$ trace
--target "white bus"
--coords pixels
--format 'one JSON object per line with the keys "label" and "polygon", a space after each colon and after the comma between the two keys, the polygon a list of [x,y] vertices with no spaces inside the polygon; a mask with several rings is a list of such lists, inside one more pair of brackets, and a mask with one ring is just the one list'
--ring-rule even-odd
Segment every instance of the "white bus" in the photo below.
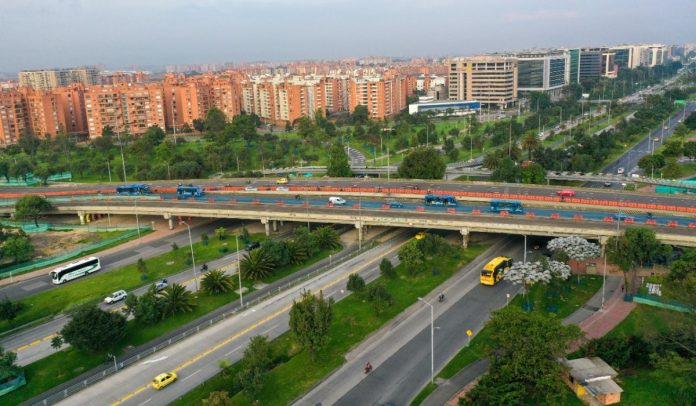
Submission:
{"label": "white bus", "polygon": [[86,275],[97,271],[101,269],[100,261],[98,257],[90,257],[63,266],[50,271],[49,274],[54,284],[60,284]]}

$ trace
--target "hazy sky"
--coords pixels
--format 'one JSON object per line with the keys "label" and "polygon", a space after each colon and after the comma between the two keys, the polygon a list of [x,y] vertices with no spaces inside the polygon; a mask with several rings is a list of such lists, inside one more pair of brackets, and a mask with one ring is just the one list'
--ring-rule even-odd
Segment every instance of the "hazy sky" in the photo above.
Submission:
{"label": "hazy sky", "polygon": [[696,10],[695,0],[337,0],[0,0],[0,73],[28,69],[103,64],[111,68],[149,67],[171,64],[210,63],[269,60],[326,59],[374,55],[405,56],[433,56],[460,55],[538,47],[600,45],[637,42],[657,42],[677,44],[696,40],[696,26],[693,21]]}

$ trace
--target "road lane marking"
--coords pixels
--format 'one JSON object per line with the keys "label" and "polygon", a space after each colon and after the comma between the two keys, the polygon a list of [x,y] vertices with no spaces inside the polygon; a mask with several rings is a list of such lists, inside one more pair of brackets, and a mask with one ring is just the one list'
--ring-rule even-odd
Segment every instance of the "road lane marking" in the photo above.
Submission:
{"label": "road lane marking", "polygon": [[277,324],[274,324],[274,325],[262,332],[261,335],[265,335],[277,327]]}
{"label": "road lane marking", "polygon": [[145,361],[140,365],[144,365],[157,362],[164,360],[168,358],[166,355],[159,358],[154,359],[146,361]]}
{"label": "road lane marking", "polygon": [[25,350],[29,348],[37,345],[48,340],[50,340],[57,336],[57,334],[52,334],[43,338],[30,342],[29,344],[23,345],[15,349],[14,352],[19,352]]}
{"label": "road lane marking", "polygon": [[142,406],[148,403],[153,399],[151,398],[150,398],[145,401],[139,404],[139,406]]}
{"label": "road lane marking", "polygon": [[201,371],[201,369],[198,369],[198,370],[181,379],[182,382],[190,378],[195,375]]}
{"label": "road lane marking", "polygon": [[[178,372],[188,366],[240,337],[288,311],[292,308],[292,304],[284,307],[280,310],[274,313],[233,335],[225,339],[214,346],[184,362],[170,371],[172,372]],[[376,262],[377,260],[387,256],[398,249],[404,244],[410,241],[410,238],[400,243],[395,245],[387,250],[380,256],[370,260],[351,272],[347,273],[317,289],[317,291],[322,291],[342,281],[347,279],[350,274],[360,272]],[[115,406],[120,404],[135,396],[145,390],[150,384],[146,384],[109,405]],[[344,264],[338,266],[346,265]]]}
{"label": "road lane marking", "polygon": [[240,349],[241,349],[241,345],[237,347],[225,354],[224,356],[228,356],[237,351]]}

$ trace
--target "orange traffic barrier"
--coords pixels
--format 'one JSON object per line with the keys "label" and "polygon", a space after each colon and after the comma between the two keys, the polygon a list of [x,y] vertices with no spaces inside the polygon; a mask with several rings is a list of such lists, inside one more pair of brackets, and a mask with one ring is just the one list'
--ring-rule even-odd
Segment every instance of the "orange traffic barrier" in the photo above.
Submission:
{"label": "orange traffic barrier", "polygon": [[556,219],[560,218],[560,214],[558,213],[552,213],[550,216],[551,219]]}
{"label": "orange traffic barrier", "polygon": [[418,206],[417,205],[416,210],[420,212],[424,212],[425,211],[425,207],[423,206]]}
{"label": "orange traffic barrier", "polygon": [[528,212],[524,215],[527,217],[535,217],[535,213],[533,212]]}
{"label": "orange traffic barrier", "polygon": [[258,200],[260,199],[255,199],[251,202],[255,205],[259,205],[262,203]]}
{"label": "orange traffic barrier", "polygon": [[679,222],[671,220],[673,221],[668,221],[667,224],[668,227],[677,227]]}
{"label": "orange traffic barrier", "polygon": [[645,224],[648,225],[656,225],[657,223],[658,222],[654,219],[649,219],[645,221]]}
{"label": "orange traffic barrier", "polygon": [[633,223],[636,221],[632,218],[628,217],[624,219],[624,222],[627,223]]}
{"label": "orange traffic barrier", "polygon": [[212,198],[209,198],[207,201],[210,203],[214,203],[216,201]]}
{"label": "orange traffic barrier", "polygon": [[329,203],[331,202],[327,203],[327,207],[331,208],[334,207],[333,203]]}
{"label": "orange traffic barrier", "polygon": [[277,202],[276,200],[276,205],[279,206],[284,206],[285,203],[283,202],[285,201],[279,200]]}
{"label": "orange traffic barrier", "polygon": [[448,208],[447,211],[447,213],[451,214],[455,214],[456,213],[456,209],[454,208]]}
{"label": "orange traffic barrier", "polygon": [[613,217],[609,216],[605,216],[603,219],[604,222],[612,222],[614,221]]}
{"label": "orange traffic barrier", "polygon": [[481,212],[481,210],[479,209],[473,209],[471,213],[474,214],[480,214]]}
{"label": "orange traffic barrier", "polygon": [[359,204],[353,204],[352,207],[353,209],[357,209],[361,208],[361,205]]}
{"label": "orange traffic barrier", "polygon": [[688,224],[688,228],[696,228],[696,222],[693,222]]}
{"label": "orange traffic barrier", "polygon": [[302,201],[302,206],[305,207],[309,207],[310,205],[308,201],[304,201],[303,203]]}
{"label": "orange traffic barrier", "polygon": [[573,219],[576,220],[582,220],[584,219],[582,215],[578,214],[574,214],[576,215],[573,215]]}
{"label": "orange traffic barrier", "polygon": [[509,212],[504,210],[502,211],[500,211],[499,214],[501,216],[509,216]]}
{"label": "orange traffic barrier", "polygon": [[229,199],[228,203],[229,202],[231,204],[235,204],[237,203],[236,199],[232,198],[234,199]]}
{"label": "orange traffic barrier", "polygon": [[382,207],[383,210],[388,210],[390,209],[390,205],[386,204],[383,204]]}

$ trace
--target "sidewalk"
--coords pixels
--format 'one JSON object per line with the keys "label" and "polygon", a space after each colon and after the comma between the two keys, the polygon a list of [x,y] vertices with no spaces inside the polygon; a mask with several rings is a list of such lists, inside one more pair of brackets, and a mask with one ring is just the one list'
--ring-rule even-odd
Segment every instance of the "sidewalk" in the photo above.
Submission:
{"label": "sidewalk", "polygon": [[[126,251],[175,234],[186,230],[186,228],[175,226],[173,230],[169,230],[167,220],[161,220],[159,221],[153,221],[154,225],[154,231],[140,238],[136,238],[117,245],[102,251],[99,251],[99,255],[102,256],[122,251]],[[9,278],[1,279],[0,286],[5,286],[30,279],[40,276],[46,275],[49,269],[53,269],[71,261],[75,261],[77,257],[62,263],[54,264],[49,267],[39,269]],[[191,219],[191,228],[198,226],[207,222],[205,219]]]}
{"label": "sidewalk", "polygon": [[[621,287],[623,283],[623,278],[618,276],[608,276],[606,282],[605,293],[605,308],[601,310],[602,296],[601,289],[594,295],[581,307],[563,320],[564,324],[577,324],[585,334],[587,339],[602,337],[628,316],[635,307],[636,303],[623,301],[623,291]],[[483,359],[475,362],[462,369],[451,378],[438,383],[438,387],[420,404],[424,406],[430,406],[457,405],[459,397],[464,395],[472,387],[471,383],[478,379],[487,369],[489,360]]]}

